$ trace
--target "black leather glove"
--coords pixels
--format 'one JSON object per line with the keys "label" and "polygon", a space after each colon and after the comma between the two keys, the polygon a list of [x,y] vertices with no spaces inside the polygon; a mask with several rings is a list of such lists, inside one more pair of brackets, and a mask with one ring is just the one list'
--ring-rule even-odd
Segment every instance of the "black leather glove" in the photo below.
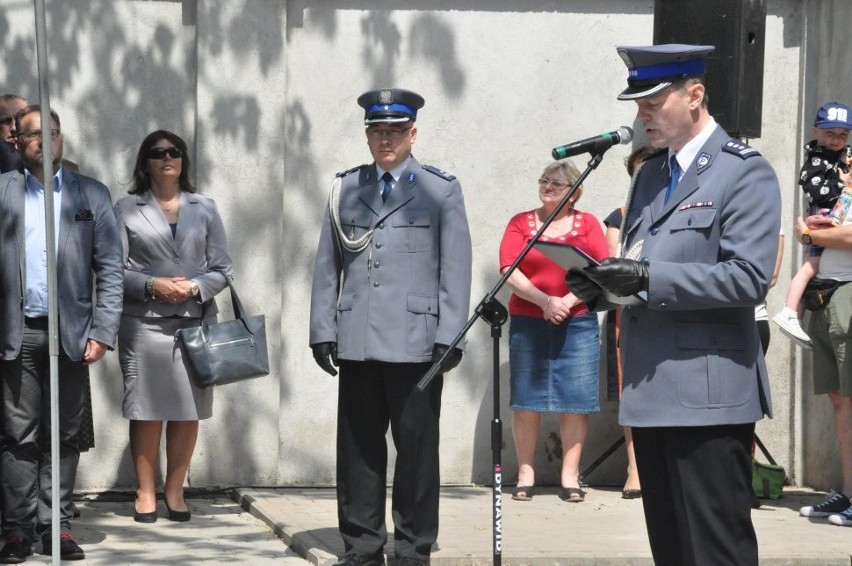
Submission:
{"label": "black leather glove", "polygon": [[[463,355],[462,349],[457,348],[453,348],[452,352],[447,357],[441,367],[441,373],[446,373],[457,367],[461,360]],[[435,364],[441,359],[448,350],[448,346],[446,345],[436,343],[433,347],[432,356],[432,363]]]}
{"label": "black leather glove", "polygon": [[311,345],[314,359],[321,369],[332,376],[336,376],[338,373],[334,366],[338,366],[337,351],[337,344],[334,342],[323,342]]}
{"label": "black leather glove", "polygon": [[615,258],[607,258],[597,266],[584,268],[584,270],[589,277],[601,287],[620,297],[628,296],[648,289],[649,273],[649,263],[634,260]]}
{"label": "black leather glove", "polygon": [[591,309],[602,293],[601,287],[589,278],[589,277],[584,271],[576,269],[571,269],[566,274],[566,283],[571,292]]}

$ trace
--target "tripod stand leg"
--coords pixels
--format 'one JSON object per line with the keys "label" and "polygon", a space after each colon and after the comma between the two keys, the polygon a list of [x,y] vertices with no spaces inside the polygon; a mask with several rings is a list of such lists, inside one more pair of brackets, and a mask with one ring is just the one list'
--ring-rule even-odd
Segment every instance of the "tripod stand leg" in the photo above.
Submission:
{"label": "tripod stand leg", "polygon": [[590,474],[613,453],[622,445],[626,442],[622,435],[616,442],[612,445],[596,460],[588,467],[580,473],[581,482]]}

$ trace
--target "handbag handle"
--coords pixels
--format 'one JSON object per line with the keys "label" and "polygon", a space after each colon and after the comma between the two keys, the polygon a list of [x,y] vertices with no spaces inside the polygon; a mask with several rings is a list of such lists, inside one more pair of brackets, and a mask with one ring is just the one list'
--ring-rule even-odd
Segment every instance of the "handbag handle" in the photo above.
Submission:
{"label": "handbag handle", "polygon": [[235,288],[230,279],[226,275],[225,277],[230,291],[235,319],[242,319],[245,312],[244,308],[238,296]]}
{"label": "handbag handle", "polygon": [[[225,279],[230,291],[235,320],[242,320],[245,313],[246,312],[240,300],[230,277],[223,270],[213,270],[222,274]],[[201,325],[203,334],[206,338],[207,333],[206,330],[209,325],[206,321],[206,314],[210,303],[215,299],[211,297],[209,300],[202,303]],[[246,327],[251,332],[247,325]]]}

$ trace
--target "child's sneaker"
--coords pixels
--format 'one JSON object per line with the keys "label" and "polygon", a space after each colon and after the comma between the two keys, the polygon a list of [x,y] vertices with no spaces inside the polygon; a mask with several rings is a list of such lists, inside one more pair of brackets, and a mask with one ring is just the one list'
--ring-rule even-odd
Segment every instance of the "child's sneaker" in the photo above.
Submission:
{"label": "child's sneaker", "polygon": [[807,506],[800,508],[800,515],[806,517],[818,518],[827,517],[840,513],[849,511],[852,503],[846,496],[839,492],[831,491],[823,502],[814,506]]}
{"label": "child's sneaker", "polygon": [[843,526],[852,526],[852,504],[846,510],[836,514],[829,515],[828,522],[836,525]]}
{"label": "child's sneaker", "polygon": [[773,321],[780,327],[781,331],[802,347],[806,349],[812,349],[812,343],[810,337],[803,331],[796,311],[785,306],[782,310],[773,317]]}

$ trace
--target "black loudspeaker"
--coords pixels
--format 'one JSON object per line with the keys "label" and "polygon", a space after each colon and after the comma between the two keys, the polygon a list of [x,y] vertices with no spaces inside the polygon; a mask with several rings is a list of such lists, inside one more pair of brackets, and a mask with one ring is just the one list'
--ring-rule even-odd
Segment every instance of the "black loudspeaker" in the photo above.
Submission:
{"label": "black loudspeaker", "polygon": [[709,55],[706,81],[710,114],[734,138],[759,138],[761,133],[764,55],[766,19],[766,0],[655,0],[654,23],[654,44],[674,43],[714,45],[716,49]]}

